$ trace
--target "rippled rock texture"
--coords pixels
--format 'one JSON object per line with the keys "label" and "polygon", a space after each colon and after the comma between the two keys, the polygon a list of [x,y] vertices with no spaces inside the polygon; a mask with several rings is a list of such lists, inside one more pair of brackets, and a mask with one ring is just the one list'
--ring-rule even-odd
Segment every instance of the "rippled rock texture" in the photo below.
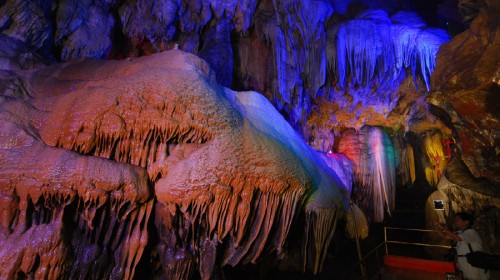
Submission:
{"label": "rippled rock texture", "polygon": [[[498,212],[500,208],[500,82],[500,20],[498,16],[500,12],[500,3],[496,1],[460,1],[461,9],[467,21],[472,21],[469,29],[453,38],[450,42],[442,46],[437,58],[437,67],[432,77],[433,90],[427,98],[428,102],[433,105],[432,110],[438,116],[453,130],[453,137],[456,142],[452,157],[437,185],[437,190],[428,199],[426,209],[427,226],[436,218],[445,223],[448,215],[460,211],[465,211],[476,214],[477,220],[475,226],[483,239],[483,246],[495,253],[500,252]],[[443,200],[446,211],[434,211],[433,200]],[[492,279],[499,276],[492,274]]]}
{"label": "rippled rock texture", "polygon": [[[463,162],[474,178],[487,179],[491,182],[483,184],[497,187],[485,191],[491,194],[492,189],[498,198],[500,191],[500,113],[499,109],[500,99],[500,58],[498,54],[500,49],[500,23],[498,16],[500,5],[497,1],[486,1],[477,18],[472,22],[470,29],[457,36],[449,43],[443,46],[437,58],[437,67],[432,79],[434,90],[428,99],[430,103],[438,107],[437,114],[447,121],[456,133],[457,145]],[[452,172],[454,176],[453,182],[459,185],[463,182],[467,182],[468,172]],[[458,163],[456,169],[463,168]]]}

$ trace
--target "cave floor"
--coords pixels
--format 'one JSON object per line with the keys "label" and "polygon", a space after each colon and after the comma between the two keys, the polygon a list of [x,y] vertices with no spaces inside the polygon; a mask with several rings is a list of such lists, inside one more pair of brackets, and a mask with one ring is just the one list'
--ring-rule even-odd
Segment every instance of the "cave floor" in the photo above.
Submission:
{"label": "cave floor", "polygon": [[380,279],[385,280],[419,280],[423,279],[428,280],[441,280],[446,279],[445,276],[440,273],[436,273],[417,270],[412,270],[397,268],[389,268],[383,272]]}

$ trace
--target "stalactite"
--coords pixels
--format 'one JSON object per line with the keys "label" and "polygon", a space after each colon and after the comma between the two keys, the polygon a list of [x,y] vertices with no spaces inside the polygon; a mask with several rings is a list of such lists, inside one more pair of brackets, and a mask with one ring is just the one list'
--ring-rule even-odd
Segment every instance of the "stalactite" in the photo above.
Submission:
{"label": "stalactite", "polygon": [[399,11],[390,16],[390,20],[395,24],[400,24],[405,25],[411,28],[424,28],[426,25],[425,21],[420,17],[417,13],[409,11]]}
{"label": "stalactite", "polygon": [[[3,245],[0,251],[2,258],[0,265],[2,269],[0,276],[6,279],[14,279],[20,276],[25,276],[32,275],[33,278],[59,278],[68,273],[69,269],[63,258],[56,256],[64,256],[69,254],[68,250],[65,246],[60,232],[61,228],[61,223],[60,219],[50,224],[44,224],[31,227],[22,233],[11,235],[8,238],[1,240]],[[32,246],[7,246],[12,243],[25,244],[29,244]]]}
{"label": "stalactite", "polygon": [[366,20],[355,19],[341,25],[336,35],[337,41],[337,63],[334,68],[338,74],[337,79],[343,87],[348,82],[365,86],[373,79],[378,58],[382,52],[382,46],[383,40],[380,36],[376,23]]}
{"label": "stalactite", "polygon": [[235,24],[235,30],[238,32],[246,33],[250,26],[252,22],[252,18],[255,12],[257,5],[259,1],[255,0],[242,0],[237,2],[237,6],[235,12],[234,20]]}
{"label": "stalactite", "polygon": [[[337,78],[337,83],[344,87],[348,84],[359,84],[365,87],[371,83],[384,81],[387,75],[393,78],[397,77],[406,67],[411,67],[415,79],[419,74],[423,79],[429,91],[429,79],[435,67],[435,58],[440,45],[450,39],[444,30],[436,29],[425,29],[421,25],[422,20],[414,14],[396,14],[390,19],[384,11],[378,10],[364,10],[355,19],[342,23],[330,33],[335,43],[336,56],[330,55],[329,63],[332,67]],[[401,19],[404,15],[408,16],[408,20]]]}
{"label": "stalactite", "polygon": [[[44,66],[48,63],[44,58],[35,52],[31,50],[21,41],[12,37],[6,35],[0,32],[0,69],[5,70],[21,70],[36,69]],[[5,91],[9,90],[13,90],[14,88],[3,89],[4,95],[8,95]],[[3,79],[7,78],[7,72],[1,75]],[[18,88],[22,90],[22,86]]]}
{"label": "stalactite", "polygon": [[230,39],[230,33],[235,31],[244,35],[250,27],[258,1],[254,0],[236,1],[224,1],[226,2],[208,0],[196,1],[182,1],[164,0],[156,1],[147,0],[143,1],[128,1],[121,5],[118,12],[120,24],[114,24],[122,27],[122,31],[132,45],[132,51],[120,46],[116,46],[117,51],[125,52],[117,55],[138,56],[144,53],[155,53],[170,49],[181,49],[198,55],[208,61],[217,74],[217,78],[220,84],[226,86],[231,86],[233,67],[233,57]]}
{"label": "stalactite", "polygon": [[211,67],[216,73],[217,80],[220,85],[226,87],[231,87],[232,83],[233,69],[234,61],[232,47],[230,40],[230,31],[231,33],[229,19],[221,20],[219,24],[206,30],[204,38],[204,43],[199,52],[198,55],[209,63]]}
{"label": "stalactite", "polygon": [[111,48],[111,31],[115,23],[113,18],[108,11],[109,7],[105,2],[92,5],[91,1],[79,1],[75,2],[67,1],[61,1],[57,13],[57,28],[55,34],[56,45],[62,47],[61,56],[61,61],[67,61],[74,60],[81,57],[86,57],[105,58]]}
{"label": "stalactite", "polygon": [[374,172],[373,176],[374,198],[375,221],[382,221],[384,216],[384,204],[385,206],[385,210],[391,215],[395,205],[395,169],[396,171],[394,149],[390,140],[387,135],[383,133],[380,129],[373,129],[368,133],[368,137],[371,150],[373,153],[373,164],[371,168]]}
{"label": "stalactite", "polygon": [[322,270],[323,260],[325,257],[337,225],[338,213],[332,213],[330,209],[314,209],[314,211],[308,211],[306,216],[303,252],[304,259],[303,262],[304,267],[303,268],[304,271],[309,270],[316,274],[317,273]]}
{"label": "stalactite", "polygon": [[[304,241],[303,248],[304,266],[310,269],[315,273],[321,271],[322,265],[328,245],[335,229],[338,212],[338,207],[344,207],[346,202],[341,194],[346,195],[350,189],[348,178],[342,181],[336,173],[337,169],[333,172],[328,163],[302,141],[300,137],[277,112],[269,109],[273,107],[264,97],[254,92],[246,92],[236,93],[226,90],[229,97],[233,101],[240,112],[245,115],[260,132],[281,142],[298,156],[302,165],[309,173],[313,174],[313,193],[306,203],[307,224],[315,228],[314,233],[306,229],[307,237]],[[336,162],[337,167],[344,164]],[[337,206],[331,208],[332,204]],[[271,114],[268,112],[276,112]]]}
{"label": "stalactite", "polygon": [[419,29],[415,28],[415,27],[402,24],[396,24],[392,26],[391,32],[393,36],[391,36],[394,52],[395,71],[394,72],[394,76],[398,75],[400,71],[407,68],[411,68],[413,76],[417,76],[416,67],[416,62],[417,60],[415,48],[415,42],[419,32]]}
{"label": "stalactite", "polygon": [[373,214],[374,221],[381,222],[384,218],[386,211],[390,216],[394,208],[395,192],[396,154],[392,143],[387,134],[377,127],[364,127],[358,132],[348,131],[341,136],[338,146],[338,152],[346,155],[354,163],[354,190],[356,202],[363,210]]}
{"label": "stalactite", "polygon": [[50,4],[43,2],[26,1],[13,1],[5,2],[0,8],[0,12],[2,15],[2,27],[3,31],[2,33],[18,39],[26,44],[31,49],[37,51],[47,51],[51,44],[50,40],[54,37],[53,30],[53,24],[49,18]]}
{"label": "stalactite", "polygon": [[[249,197],[250,187],[248,183],[241,193],[231,193],[231,188],[225,188],[225,196],[220,193],[215,196],[215,200],[201,201],[196,200],[183,209],[172,202],[161,201],[156,217],[157,228],[163,228],[164,232],[160,231],[160,248],[179,248],[175,250],[183,253],[184,258],[178,258],[177,254],[171,255],[166,254],[162,264],[165,271],[172,269],[170,263],[175,263],[175,270],[190,271],[191,260],[195,260],[194,256],[200,255],[200,261],[204,261],[213,250],[222,251],[224,256],[221,263],[234,266],[241,263],[256,263],[263,252],[284,252],[285,241],[298,205],[300,205],[302,193],[295,190],[290,190],[280,194],[255,191]],[[212,268],[208,268],[203,273],[205,279],[212,274]],[[163,226],[167,220],[175,223],[169,227]],[[204,266],[208,263],[198,263],[198,265]],[[185,278],[189,278],[191,274],[185,274]]]}
{"label": "stalactite", "polygon": [[[146,227],[153,202],[146,202],[150,197],[144,171],[121,164],[116,164],[100,158],[84,157],[69,151],[51,147],[33,141],[30,145],[22,147],[16,146],[3,150],[0,154],[2,168],[2,197],[10,197],[2,206],[3,217],[2,226],[10,231],[10,234],[2,237],[2,274],[6,279],[21,275],[37,278],[61,278],[89,273],[97,278],[112,278],[133,279],[134,271],[146,245],[148,236]],[[90,248],[101,250],[109,244],[112,235],[118,243],[107,252],[119,266],[101,266],[89,267],[100,255],[81,254],[73,255],[73,251],[78,249],[82,241]],[[34,137],[25,132],[26,128],[16,125],[9,128],[26,138]],[[44,163],[40,164],[32,160],[38,157],[43,158]],[[25,177],[22,170],[30,169],[30,177]],[[127,229],[121,234],[115,235],[117,228]],[[113,198],[121,206],[113,208]],[[45,167],[52,167],[54,171],[48,173]],[[2,139],[10,136],[3,134]],[[105,223],[101,217],[107,217]]]}
{"label": "stalactite", "polygon": [[291,124],[298,124],[309,113],[311,105],[310,99],[315,97],[320,87],[325,83],[326,75],[326,54],[323,47],[326,41],[326,35],[323,25],[333,12],[333,8],[330,3],[319,1],[314,2],[300,0],[296,1],[286,0],[282,1],[273,1],[276,20],[270,20],[264,31],[264,37],[269,39],[273,48],[273,56],[275,60],[275,73],[276,81],[273,89],[275,102],[279,108],[284,108],[289,115]]}
{"label": "stalactite", "polygon": [[434,70],[436,65],[435,59],[438,51],[441,45],[449,40],[449,36],[444,30],[438,29],[425,29],[419,33],[415,41],[418,59],[420,62],[420,68],[421,74],[424,80],[428,90],[430,90],[430,77]]}
{"label": "stalactite", "polygon": [[[168,1],[132,1],[121,7],[120,12],[120,18],[124,27],[124,33],[128,35],[132,38],[136,38],[140,40],[147,39],[152,42],[163,41],[169,40],[175,35],[176,31],[171,25],[174,23],[179,5],[178,1],[166,0]],[[201,22],[207,22],[206,18],[210,16],[211,12],[204,9],[199,17],[204,20]],[[164,28],[158,28],[160,24]]]}
{"label": "stalactite", "polygon": [[[421,79],[430,87],[429,76],[434,68],[434,56],[440,44],[447,39],[444,31],[439,34],[425,27],[422,20],[414,12],[398,12],[390,17],[382,10],[371,9],[363,10],[353,19],[347,10],[350,1],[267,0],[221,1],[208,0],[188,1],[166,0],[138,0],[112,2],[83,0],[75,2],[58,0],[50,2],[40,2],[20,1],[7,3],[0,8],[3,20],[1,26],[4,33],[25,43],[29,49],[40,50],[48,58],[63,61],[71,61],[86,57],[118,59],[152,54],[172,49],[179,49],[199,55],[208,61],[217,74],[218,82],[225,86],[242,86],[246,89],[258,89],[263,91],[296,128],[304,127],[308,116],[321,97],[332,98],[339,95],[353,96],[357,99],[367,99],[365,95],[376,93],[376,99],[386,107],[393,101],[388,95],[395,92],[406,74],[405,68],[412,67],[415,80],[419,84]],[[235,50],[242,50],[246,54],[257,48],[266,55],[240,55]],[[393,108],[375,108],[380,113]],[[240,66],[241,71],[233,71],[235,66]],[[240,72],[235,75],[236,80],[233,84],[233,72]],[[343,18],[352,19],[338,23]],[[27,59],[23,64],[29,64],[31,60]],[[360,84],[363,88],[357,94]],[[417,44],[427,44],[423,48]]]}
{"label": "stalactite", "polygon": [[444,202],[445,204],[450,203],[451,209],[453,212],[468,211],[473,213],[477,210],[493,207],[500,208],[500,200],[462,187],[451,182],[444,176],[443,176],[437,186],[437,190],[445,194],[447,198]]}
{"label": "stalactite", "polygon": [[394,146],[396,151],[398,152],[398,156],[399,162],[397,170],[401,178],[402,185],[411,186],[415,181],[416,177],[415,168],[415,164],[414,151],[412,146],[404,140],[402,136],[396,135],[393,139]]}
{"label": "stalactite", "polygon": [[351,193],[353,181],[353,171],[354,167],[353,164],[345,155],[336,153],[331,151],[326,154],[320,154],[321,158],[325,161],[326,166],[327,166],[334,171],[342,182],[344,186],[348,193]]}

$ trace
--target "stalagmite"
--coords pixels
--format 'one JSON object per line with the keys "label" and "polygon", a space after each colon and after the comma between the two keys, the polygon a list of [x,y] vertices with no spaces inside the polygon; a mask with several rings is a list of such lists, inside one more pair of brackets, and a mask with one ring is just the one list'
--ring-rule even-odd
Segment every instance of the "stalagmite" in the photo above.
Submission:
{"label": "stalagmite", "polygon": [[352,239],[357,238],[364,239],[368,237],[369,231],[369,225],[365,215],[362,211],[356,204],[352,204],[352,206],[346,217],[346,232],[348,236]]}

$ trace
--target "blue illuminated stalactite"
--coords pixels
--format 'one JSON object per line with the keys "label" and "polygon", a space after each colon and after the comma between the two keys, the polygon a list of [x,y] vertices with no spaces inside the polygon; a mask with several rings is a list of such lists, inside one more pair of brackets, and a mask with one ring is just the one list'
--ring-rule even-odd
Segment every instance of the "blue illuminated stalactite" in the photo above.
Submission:
{"label": "blue illuminated stalactite", "polygon": [[[378,114],[386,114],[392,110],[398,101],[395,94],[405,77],[411,73],[417,89],[430,90],[430,76],[435,67],[435,58],[441,44],[450,39],[444,30],[426,28],[425,23],[417,14],[410,12],[398,12],[390,16],[383,10],[370,9],[362,11],[353,19],[334,24],[330,23],[335,6],[327,1],[316,1],[312,4],[308,1],[273,1],[277,21],[268,24],[264,29],[265,37],[270,41],[273,52],[274,68],[272,74],[275,78],[272,87],[273,102],[278,109],[283,111],[290,123],[300,130],[308,118],[313,103],[320,105],[318,97],[336,103],[344,109],[353,111],[356,106],[366,107],[371,105]],[[346,97],[351,101],[345,102],[341,99]]]}
{"label": "blue illuminated stalactite", "polygon": [[336,53],[335,60],[330,62],[337,79],[338,84],[343,87],[350,84],[357,84],[367,88],[372,82],[379,82],[399,76],[400,72],[409,67],[411,68],[414,78],[421,77],[429,90],[430,76],[435,67],[435,59],[439,46],[450,39],[444,30],[418,27],[419,18],[416,14],[406,13],[410,25],[400,24],[401,17],[396,15],[395,20],[396,24],[391,24],[391,20],[386,13],[380,10],[368,10],[359,14],[356,19],[342,23],[337,28],[333,38],[328,38],[335,41]]}

